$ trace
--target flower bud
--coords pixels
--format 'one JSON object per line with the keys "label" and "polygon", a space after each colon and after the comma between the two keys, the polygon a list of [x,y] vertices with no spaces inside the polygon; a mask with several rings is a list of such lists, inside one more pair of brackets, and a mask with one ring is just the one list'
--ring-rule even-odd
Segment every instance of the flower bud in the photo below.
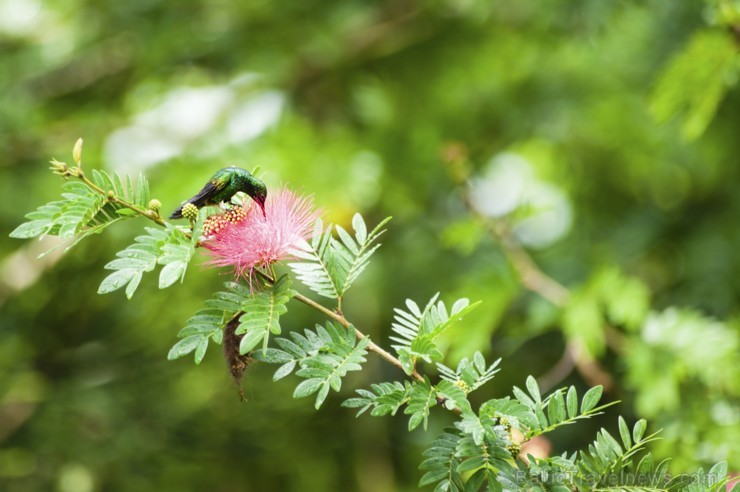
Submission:
{"label": "flower bud", "polygon": [[518,456],[521,454],[521,445],[518,443],[513,443],[508,446],[507,445],[507,450],[511,453],[512,457],[516,458]]}
{"label": "flower bud", "polygon": [[187,219],[193,221],[197,219],[198,213],[198,207],[191,203],[186,203],[182,208],[182,216]]}
{"label": "flower bud", "polygon": [[151,199],[148,204],[148,209],[153,211],[157,213],[160,211],[161,207],[161,203],[159,200],[155,199]]}
{"label": "flower bud", "polygon": [[76,142],[73,149],[73,159],[76,165],[80,167],[82,154],[83,139],[79,138]]}
{"label": "flower bud", "polygon": [[237,206],[218,215],[211,215],[205,220],[202,231],[203,236],[207,237],[212,236],[218,233],[229,226],[237,224],[243,220],[247,214],[247,210],[241,206]]}
{"label": "flower bud", "polygon": [[456,386],[463,390],[463,391],[467,393],[469,392],[469,388],[466,382],[462,380],[458,380],[453,384]]}
{"label": "flower bud", "polygon": [[50,160],[50,168],[54,174],[58,174],[66,177],[69,173],[68,167],[66,163],[58,161],[55,159]]}

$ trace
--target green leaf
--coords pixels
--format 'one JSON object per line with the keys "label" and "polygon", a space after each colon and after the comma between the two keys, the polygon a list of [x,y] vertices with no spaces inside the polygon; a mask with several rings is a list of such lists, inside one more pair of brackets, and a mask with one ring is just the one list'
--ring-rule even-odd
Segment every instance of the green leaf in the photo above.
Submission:
{"label": "green leaf", "polygon": [[549,400],[547,407],[548,411],[548,419],[551,425],[557,424],[562,422],[566,419],[565,404],[562,391],[556,391]]}
{"label": "green leaf", "polygon": [[630,431],[623,417],[620,415],[618,419],[619,433],[625,448],[628,449],[632,446],[632,442],[630,436]]}
{"label": "green leaf", "polygon": [[315,409],[319,409],[325,400],[328,395],[330,388],[330,383],[325,381],[320,388],[315,401]]}
{"label": "green leaf", "polygon": [[[380,222],[368,236],[364,220],[360,214],[355,214],[352,221],[355,234],[354,239],[340,227],[335,227],[342,243],[336,241],[331,244],[341,254],[337,255],[343,276],[340,295],[344,295],[366,268],[369,263],[370,258],[381,245],[376,243],[377,239],[385,232],[381,228],[390,221],[389,217]],[[343,253],[350,253],[349,256]]]}
{"label": "green leaf", "polygon": [[472,409],[465,393],[460,387],[448,381],[444,380],[436,386],[438,395],[449,400],[445,404],[448,409],[457,408],[464,414],[467,413],[472,413]]}
{"label": "green leaf", "polygon": [[169,263],[162,268],[159,278],[159,288],[163,289],[170,286],[182,277],[187,264],[180,262],[176,262],[174,263]]}
{"label": "green leaf", "polygon": [[297,360],[292,360],[287,362],[280,367],[275,372],[273,376],[273,382],[281,379],[292,373],[295,368],[297,364]]}
{"label": "green leaf", "polygon": [[357,240],[360,245],[365,244],[367,239],[367,229],[364,221],[362,217],[358,212],[353,217],[352,221],[352,225],[355,231]]}
{"label": "green leaf", "polygon": [[319,389],[324,383],[323,379],[317,378],[312,378],[304,381],[299,384],[294,391],[293,398],[302,398],[310,395],[319,390]]}
{"label": "green leaf", "polygon": [[105,277],[98,289],[98,294],[103,294],[115,291],[121,288],[130,282],[139,272],[131,269],[125,269],[123,270],[119,270]]}
{"label": "green leaf", "polygon": [[33,220],[28,222],[27,222],[20,225],[11,232],[9,236],[13,238],[25,239],[38,236],[48,231],[52,224],[49,220]]}
{"label": "green leaf", "polygon": [[513,387],[513,392],[516,399],[529,408],[533,410],[538,408],[538,405],[525,393],[517,387]]}
{"label": "green leaf", "polygon": [[600,384],[588,390],[584,396],[581,405],[581,413],[586,413],[593,409],[597,404],[601,398],[603,388]]}
{"label": "green leaf", "polygon": [[168,360],[173,360],[188,354],[196,349],[200,343],[201,337],[197,335],[192,335],[187,337],[180,340],[172,347],[167,356]]}
{"label": "green leaf", "polygon": [[567,408],[568,416],[572,418],[578,415],[578,398],[577,391],[575,386],[571,386],[568,390],[566,397]]}
{"label": "green leaf", "polygon": [[240,342],[239,349],[239,353],[243,355],[251,351],[255,347],[263,340],[265,333],[258,331],[248,331],[242,338]]}
{"label": "green leaf", "polygon": [[534,377],[530,375],[526,380],[526,386],[530,394],[535,402],[539,404],[542,401],[540,392],[539,387]]}
{"label": "green leaf", "polygon": [[132,277],[126,287],[125,292],[127,299],[131,299],[134,293],[138,287],[143,276],[143,272],[137,271]]}
{"label": "green leaf", "polygon": [[707,475],[707,476],[716,483],[722,480],[727,476],[728,468],[728,461],[721,461],[712,466]]}
{"label": "green leaf", "polygon": [[645,432],[647,425],[646,420],[640,418],[636,423],[633,428],[633,439],[635,443],[641,442]]}
{"label": "green leaf", "polygon": [[200,364],[206,352],[209,342],[209,337],[201,337],[195,351],[194,360],[196,364]]}
{"label": "green leaf", "polygon": [[168,240],[161,247],[161,254],[158,259],[158,263],[164,265],[159,278],[159,289],[167,288],[178,280],[183,281],[188,265],[195,252],[195,245],[186,237],[182,231],[171,226],[168,226]]}

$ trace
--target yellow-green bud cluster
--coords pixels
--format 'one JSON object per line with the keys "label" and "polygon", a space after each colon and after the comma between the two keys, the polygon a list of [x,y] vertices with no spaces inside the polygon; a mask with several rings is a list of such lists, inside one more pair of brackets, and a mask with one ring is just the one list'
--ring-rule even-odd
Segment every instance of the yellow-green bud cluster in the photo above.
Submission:
{"label": "yellow-green bud cluster", "polygon": [[182,208],[182,216],[188,220],[193,221],[197,219],[198,213],[198,207],[191,203],[186,203]]}
{"label": "yellow-green bud cluster", "polygon": [[461,380],[457,380],[454,384],[461,389],[466,393],[470,392],[469,391],[469,387],[465,381]]}
{"label": "yellow-green bud cluster", "polygon": [[513,443],[508,446],[507,445],[507,450],[511,453],[512,457],[516,457],[520,455],[521,453],[521,444],[517,443]]}
{"label": "yellow-green bud cluster", "polygon": [[207,237],[218,233],[230,225],[236,224],[242,221],[246,216],[247,210],[241,206],[237,206],[221,214],[211,216],[207,218],[203,226],[202,234]]}
{"label": "yellow-green bud cluster", "polygon": [[157,213],[160,211],[161,207],[161,203],[159,200],[155,199],[151,199],[149,203],[147,208]]}

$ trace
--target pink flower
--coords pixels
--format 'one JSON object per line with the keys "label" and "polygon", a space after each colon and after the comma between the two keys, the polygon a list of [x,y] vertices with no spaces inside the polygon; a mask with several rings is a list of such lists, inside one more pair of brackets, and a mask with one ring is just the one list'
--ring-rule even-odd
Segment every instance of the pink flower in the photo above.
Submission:
{"label": "pink flower", "polygon": [[232,266],[237,276],[251,277],[255,268],[267,266],[290,256],[290,250],[309,237],[314,223],[319,216],[319,212],[315,210],[311,199],[297,195],[284,187],[268,195],[265,205],[265,216],[257,205],[247,208],[237,207],[225,213],[209,217],[204,225],[204,239],[203,243],[211,257],[209,263],[218,266]]}

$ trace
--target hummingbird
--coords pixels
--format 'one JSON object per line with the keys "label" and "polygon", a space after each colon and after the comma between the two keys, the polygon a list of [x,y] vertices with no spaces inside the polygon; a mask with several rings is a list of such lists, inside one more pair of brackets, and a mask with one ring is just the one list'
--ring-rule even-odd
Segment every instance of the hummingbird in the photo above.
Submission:
{"label": "hummingbird", "polygon": [[173,219],[182,218],[182,209],[185,203],[190,203],[199,208],[209,205],[216,205],[230,200],[233,195],[240,191],[244,192],[252,198],[260,207],[265,216],[265,203],[267,192],[265,184],[245,169],[237,167],[227,167],[216,172],[199,192],[176,209],[168,218]]}

